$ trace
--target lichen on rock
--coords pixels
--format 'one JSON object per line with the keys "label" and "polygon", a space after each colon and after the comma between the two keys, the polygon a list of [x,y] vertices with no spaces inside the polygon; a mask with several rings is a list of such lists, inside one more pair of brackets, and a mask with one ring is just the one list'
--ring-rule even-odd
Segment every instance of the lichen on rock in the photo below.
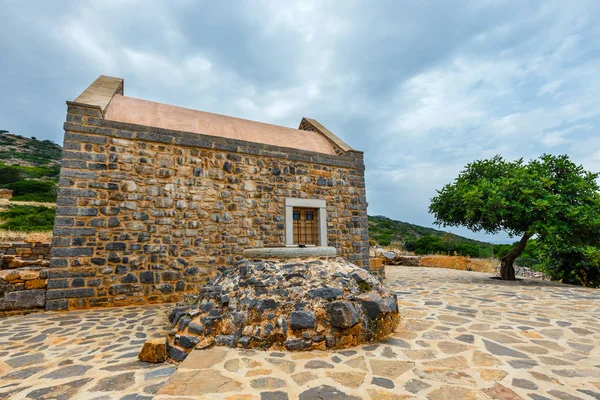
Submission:
{"label": "lichen on rock", "polygon": [[341,258],[333,259],[318,259],[313,258],[275,261],[240,261],[202,287],[193,305],[178,304],[168,316],[172,326],[167,345],[167,351],[170,358],[181,362],[193,348],[205,348],[213,344],[234,347],[295,351],[317,349],[321,350],[345,348],[386,337],[394,331],[400,320],[396,297],[385,288],[376,277],[365,270]]}

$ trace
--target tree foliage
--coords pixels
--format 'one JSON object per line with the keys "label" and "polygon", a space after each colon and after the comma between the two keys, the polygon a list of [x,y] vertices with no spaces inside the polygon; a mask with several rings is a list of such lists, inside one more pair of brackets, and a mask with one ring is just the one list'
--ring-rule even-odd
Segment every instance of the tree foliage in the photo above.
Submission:
{"label": "tree foliage", "polygon": [[502,275],[504,279],[514,279],[513,261],[525,250],[528,239],[535,236],[540,243],[567,243],[573,245],[596,244],[600,238],[600,195],[597,180],[598,174],[585,171],[583,167],[575,164],[566,156],[544,155],[525,164],[522,159],[508,162],[499,156],[486,160],[479,160],[467,165],[454,182],[443,187],[431,201],[430,210],[434,215],[436,224],[447,226],[465,226],[474,231],[483,231],[493,234],[505,230],[511,237],[520,236],[521,240],[502,257]]}

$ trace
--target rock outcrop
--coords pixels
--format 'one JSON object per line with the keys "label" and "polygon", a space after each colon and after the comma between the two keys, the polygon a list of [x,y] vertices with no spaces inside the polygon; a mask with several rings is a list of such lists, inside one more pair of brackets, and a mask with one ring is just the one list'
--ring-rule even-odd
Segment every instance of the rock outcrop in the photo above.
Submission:
{"label": "rock outcrop", "polygon": [[365,270],[342,259],[297,259],[274,262],[260,261],[241,261],[204,286],[194,300],[195,305],[179,306],[173,309],[169,316],[172,327],[167,345],[168,357],[177,361],[182,361],[193,348],[204,348],[214,344],[235,347],[286,350],[335,349],[348,347],[383,338],[392,333],[399,323],[400,318],[395,295],[387,291],[377,278]]}

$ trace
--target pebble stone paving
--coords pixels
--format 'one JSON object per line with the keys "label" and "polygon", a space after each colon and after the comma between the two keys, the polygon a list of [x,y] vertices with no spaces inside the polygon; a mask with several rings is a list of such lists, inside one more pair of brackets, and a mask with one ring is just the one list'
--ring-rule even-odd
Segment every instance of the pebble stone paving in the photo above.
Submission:
{"label": "pebble stone paving", "polygon": [[528,279],[516,283],[491,280],[488,274],[452,270],[411,267],[388,267],[386,285],[397,294],[403,319],[395,334],[386,341],[339,351],[294,353],[220,348],[193,351],[177,369],[169,364],[153,365],[136,361],[137,354],[146,338],[161,336],[167,328],[165,311],[171,306],[153,306],[31,315],[0,320],[0,398],[31,399],[249,399],[323,399],[476,399],[589,400],[600,399],[600,291]]}

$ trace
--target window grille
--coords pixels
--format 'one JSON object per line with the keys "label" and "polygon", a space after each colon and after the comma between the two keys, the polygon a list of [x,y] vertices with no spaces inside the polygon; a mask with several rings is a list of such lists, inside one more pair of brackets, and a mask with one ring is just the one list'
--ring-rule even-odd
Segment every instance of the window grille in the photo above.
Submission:
{"label": "window grille", "polygon": [[294,244],[302,245],[319,246],[319,236],[318,209],[314,208],[309,208],[293,207],[293,222]]}

